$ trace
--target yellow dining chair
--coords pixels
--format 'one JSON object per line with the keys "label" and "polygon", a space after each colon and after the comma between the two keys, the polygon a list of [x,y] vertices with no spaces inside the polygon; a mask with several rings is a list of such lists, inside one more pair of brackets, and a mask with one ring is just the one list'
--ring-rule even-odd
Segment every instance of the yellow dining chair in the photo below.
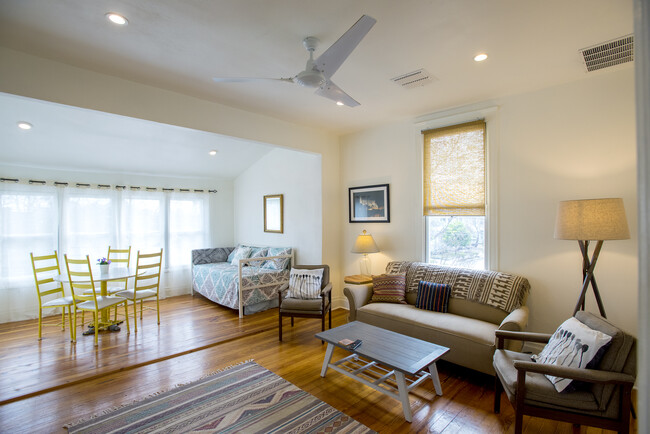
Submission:
{"label": "yellow dining chair", "polygon": [[[62,308],[61,324],[55,324],[56,326],[60,325],[62,330],[65,330],[65,318],[66,308],[68,311],[68,315],[71,341],[74,341],[74,327],[72,323],[72,310],[74,303],[72,296],[65,296],[65,292],[62,283],[54,280],[54,276],[61,275],[57,251],[50,255],[36,256],[32,253],[30,253],[39,305],[39,313],[38,334],[39,340],[42,339],[42,312],[43,308]],[[47,297],[56,294],[56,298]]]}
{"label": "yellow dining chair", "polygon": [[[116,249],[109,246],[108,249],[107,259],[110,260],[113,266],[125,267],[129,268],[130,264],[131,246],[126,249]],[[108,294],[113,295],[119,292],[126,290],[128,286],[128,278],[124,279],[109,281],[108,285],[113,285],[108,287]]]}
{"label": "yellow dining chair", "polygon": [[140,300],[140,318],[142,321],[143,315],[143,300],[155,297],[156,301],[157,320],[160,325],[159,298],[159,289],[163,250],[162,247],[159,252],[146,254],[142,254],[138,251],[136,264],[136,274],[134,288],[117,293],[118,296],[124,297],[133,303],[134,321],[134,329],[137,333],[137,301]]}
{"label": "yellow dining chair", "polygon": [[[124,305],[126,319],[127,331],[130,332],[127,308],[127,299],[117,296],[102,296],[98,294],[99,290],[95,286],[93,278],[90,260],[88,255],[83,259],[69,259],[66,253],[65,260],[73,298],[77,301],[74,311],[74,321],[76,325],[76,310],[84,311],[92,311],[93,315],[95,342],[96,347],[98,344],[98,335],[100,326],[108,325],[100,323],[99,319],[101,312],[105,309],[109,309],[120,304]],[[89,289],[92,293],[92,297],[84,296],[83,293]]]}

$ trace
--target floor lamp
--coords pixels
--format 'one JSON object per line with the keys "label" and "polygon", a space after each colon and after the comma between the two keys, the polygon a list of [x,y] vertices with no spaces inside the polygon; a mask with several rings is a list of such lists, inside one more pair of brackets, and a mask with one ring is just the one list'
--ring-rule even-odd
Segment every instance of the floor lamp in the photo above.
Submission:
{"label": "floor lamp", "polygon": [[[606,318],[605,312],[594,274],[596,263],[604,240],[621,240],[630,238],[623,202],[621,198],[608,198],[604,199],[593,199],[561,201],[558,206],[555,229],[555,239],[577,240],[583,257],[582,271],[583,275],[583,283],[580,295],[574,311],[574,315],[580,309],[584,310],[586,292],[591,284],[601,316]],[[589,254],[589,241],[597,241],[590,259]]]}
{"label": "floor lamp", "polygon": [[376,253],[380,251],[371,234],[368,234],[364,229],[361,234],[356,238],[355,243],[351,251],[353,253],[362,253],[363,257],[360,262],[360,267],[361,275],[371,275],[371,267],[370,260],[368,256],[369,253]]}

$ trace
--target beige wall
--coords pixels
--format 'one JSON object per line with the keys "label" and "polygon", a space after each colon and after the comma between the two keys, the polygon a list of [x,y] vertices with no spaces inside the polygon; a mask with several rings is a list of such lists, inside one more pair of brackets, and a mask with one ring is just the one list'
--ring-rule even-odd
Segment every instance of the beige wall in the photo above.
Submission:
{"label": "beige wall", "polygon": [[[579,293],[581,274],[581,258],[577,243],[553,239],[556,206],[560,200],[605,197],[623,197],[631,232],[631,240],[605,242],[596,270],[597,280],[609,319],[636,335],[637,326],[637,226],[635,130],[633,68],[629,67],[593,74],[580,81],[473,106],[466,111],[476,111],[477,107],[494,106],[488,117],[495,127],[490,137],[490,147],[492,202],[493,249],[498,256],[495,268],[525,276],[531,281],[532,289],[528,304],[531,309],[529,329],[550,332],[571,315]],[[342,187],[389,182],[391,191],[391,224],[350,224],[345,213],[343,220],[342,258],[344,274],[358,274],[358,255],[349,253],[356,235],[364,228],[372,233],[383,252],[371,255],[374,273],[380,273],[389,260],[406,259],[419,260],[423,258],[424,227],[421,212],[421,127],[426,124],[421,119],[384,126],[342,138]],[[593,296],[588,294],[587,310],[597,311]],[[342,210],[347,214],[347,196],[341,199]]]}
{"label": "beige wall", "polygon": [[321,154],[322,170],[322,260],[332,266],[332,281],[342,280],[339,268],[339,218],[340,214],[339,167],[340,156],[338,138],[325,130],[319,130],[232,108],[208,101],[133,82],[6,49],[0,47],[0,92],[4,92],[64,104],[201,130]]}

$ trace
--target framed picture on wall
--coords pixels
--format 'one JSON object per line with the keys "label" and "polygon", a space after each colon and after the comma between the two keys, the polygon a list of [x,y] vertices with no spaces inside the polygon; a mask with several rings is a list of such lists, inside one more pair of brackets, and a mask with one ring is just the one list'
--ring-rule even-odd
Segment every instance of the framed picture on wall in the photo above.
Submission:
{"label": "framed picture on wall", "polygon": [[382,223],[386,223],[390,222],[389,204],[389,184],[375,185],[349,188],[349,223],[361,222],[365,223],[369,222]]}

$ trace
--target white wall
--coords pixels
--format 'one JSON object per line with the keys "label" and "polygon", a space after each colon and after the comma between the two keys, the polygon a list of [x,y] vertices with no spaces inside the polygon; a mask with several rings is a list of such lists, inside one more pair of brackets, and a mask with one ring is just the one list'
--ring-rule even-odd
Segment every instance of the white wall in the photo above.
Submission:
{"label": "white wall", "polygon": [[[637,267],[636,170],[633,71],[631,67],[591,74],[579,81],[491,102],[499,108],[491,117],[498,125],[496,137],[490,137],[493,166],[499,171],[492,178],[496,192],[492,205],[497,220],[495,246],[498,256],[498,269],[522,275],[530,279],[532,290],[528,302],[531,312],[529,330],[550,332],[572,314],[581,286],[581,259],[577,242],[554,240],[553,235],[556,207],[559,200],[606,197],[623,197],[631,233],[631,240],[605,242],[596,270],[596,277],[608,317],[627,331],[636,334]],[[373,234],[382,252],[371,255],[374,273],[380,272],[389,260],[422,260],[424,233],[421,198],[421,122],[412,121],[387,125],[342,138],[342,182],[345,187],[382,182],[391,183],[391,224],[349,224],[346,214],[343,223],[342,257],[344,274],[358,274],[358,256],[349,252],[356,235],[364,228]],[[587,310],[598,312],[591,293],[587,297]],[[347,197],[341,201],[347,213]]]}
{"label": "white wall", "polygon": [[[321,192],[322,188],[321,175],[321,159],[319,155],[283,149],[275,149],[256,162],[234,180],[234,223],[235,243],[269,246],[293,247],[297,264],[320,264],[322,260],[322,227]],[[270,194],[283,194],[284,212],[284,233],[264,233],[264,219],[263,196]]]}

